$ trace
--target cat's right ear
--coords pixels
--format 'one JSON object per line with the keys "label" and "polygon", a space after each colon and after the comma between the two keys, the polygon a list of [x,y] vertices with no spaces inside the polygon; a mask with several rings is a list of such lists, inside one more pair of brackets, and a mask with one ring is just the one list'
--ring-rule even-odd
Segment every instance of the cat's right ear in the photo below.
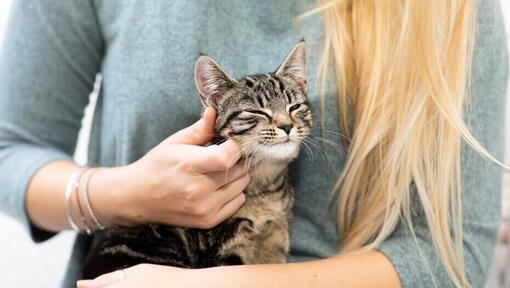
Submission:
{"label": "cat's right ear", "polygon": [[290,53],[285,60],[280,66],[275,73],[277,76],[284,77],[292,81],[294,84],[298,86],[303,93],[306,93],[307,87],[307,61],[306,44],[303,38],[297,45],[296,45]]}
{"label": "cat's right ear", "polygon": [[195,67],[195,80],[197,88],[200,94],[202,103],[207,107],[211,107],[216,108],[223,95],[230,89],[234,87],[236,80],[231,77],[213,60],[209,57],[204,55],[198,58]]}

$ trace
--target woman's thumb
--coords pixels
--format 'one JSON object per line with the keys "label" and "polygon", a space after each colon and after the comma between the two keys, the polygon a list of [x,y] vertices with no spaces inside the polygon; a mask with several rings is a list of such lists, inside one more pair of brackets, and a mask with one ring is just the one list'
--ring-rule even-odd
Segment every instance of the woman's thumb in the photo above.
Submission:
{"label": "woman's thumb", "polygon": [[214,134],[214,128],[216,116],[216,112],[212,107],[207,107],[201,119],[192,125],[177,132],[172,135],[165,140],[166,143],[173,144],[203,145],[207,143],[213,138]]}

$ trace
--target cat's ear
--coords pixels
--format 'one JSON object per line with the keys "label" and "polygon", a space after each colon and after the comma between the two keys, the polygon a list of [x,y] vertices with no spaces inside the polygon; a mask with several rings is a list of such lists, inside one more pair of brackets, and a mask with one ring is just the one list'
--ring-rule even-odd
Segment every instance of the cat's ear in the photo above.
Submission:
{"label": "cat's ear", "polygon": [[301,40],[293,49],[286,58],[276,71],[275,74],[280,77],[284,77],[292,81],[300,88],[303,93],[306,93],[307,87],[307,61],[306,44],[304,40]]}
{"label": "cat's ear", "polygon": [[204,55],[198,58],[195,67],[195,79],[196,85],[201,97],[201,100],[204,105],[216,108],[222,96],[230,89],[234,87],[236,80],[231,77],[213,60],[209,57]]}

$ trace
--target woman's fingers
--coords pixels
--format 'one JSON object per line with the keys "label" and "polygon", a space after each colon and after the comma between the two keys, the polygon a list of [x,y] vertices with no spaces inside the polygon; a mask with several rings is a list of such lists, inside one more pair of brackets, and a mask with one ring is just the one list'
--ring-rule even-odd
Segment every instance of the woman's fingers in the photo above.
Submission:
{"label": "woman's fingers", "polygon": [[[186,218],[190,218],[192,221],[191,227],[206,229],[214,227],[236,212],[244,202],[244,197],[243,190],[248,184],[250,180],[250,176],[247,173],[239,178],[223,186],[219,189],[215,191],[211,191],[208,195],[195,204],[194,208],[189,210]],[[242,203],[236,202],[233,203],[239,205],[227,205],[239,197],[243,199]]]}
{"label": "woman's fingers", "polygon": [[203,173],[219,171],[225,171],[232,168],[241,156],[239,146],[232,140],[228,140],[220,145],[212,145],[205,147],[194,147],[197,149],[193,149],[193,155],[180,155],[185,158],[182,163],[186,163],[195,172]]}
{"label": "woman's fingers", "polygon": [[133,274],[146,274],[143,272],[152,268],[155,269],[159,267],[155,265],[145,264],[140,264],[122,270],[118,270],[110,273],[104,274],[92,280],[81,280],[77,282],[77,288],[99,288],[132,287],[141,287],[138,285],[133,285],[133,283],[130,284],[128,278],[132,279],[131,276],[136,276]]}
{"label": "woman's fingers", "polygon": [[245,203],[246,199],[246,197],[244,193],[240,193],[233,199],[224,205],[219,211],[216,216],[215,222],[214,226],[224,221],[229,218],[240,209],[243,204]]}
{"label": "woman's fingers", "polygon": [[120,270],[113,272],[105,274],[104,274],[92,280],[81,280],[77,282],[77,287],[80,288],[99,288],[107,286],[121,281],[125,278],[124,274],[126,273],[121,270]]}
{"label": "woman's fingers", "polygon": [[211,200],[218,204],[218,212],[229,202],[236,198],[238,196],[243,193],[244,188],[248,185],[251,179],[249,175],[245,174],[239,178],[223,186],[211,195]]}
{"label": "woman's fingers", "polygon": [[192,145],[198,147],[185,147],[189,150],[185,155],[181,155],[190,166],[196,168],[198,172],[224,171],[232,167],[239,159],[241,155],[238,145],[234,141],[229,140],[219,145],[212,145],[205,147],[201,147],[209,142],[214,137],[214,128],[216,115],[216,111],[212,108],[208,107],[204,112],[203,117],[192,125],[173,134],[164,141],[165,144],[175,144]]}
{"label": "woman's fingers", "polygon": [[222,171],[211,172],[204,175],[211,179],[215,184],[217,188],[218,188],[231,182],[238,179],[239,178],[244,175],[248,172],[246,165],[243,164],[245,163],[238,163],[228,170]]}
{"label": "woman's fingers", "polygon": [[200,145],[204,145],[211,140],[214,135],[214,128],[216,113],[213,108],[208,107],[205,110],[202,118],[190,126],[181,130],[180,130],[169,137],[165,140],[165,143],[170,144],[177,144]]}
{"label": "woman's fingers", "polygon": [[[201,146],[211,139],[214,128],[215,116],[215,109],[207,109],[202,119],[193,125],[174,134],[153,149],[138,161],[131,164],[133,168],[125,170],[129,174],[148,181],[137,181],[139,188],[129,187],[129,197],[122,197],[129,209],[123,209],[131,211],[127,216],[128,227],[147,223],[165,223],[169,225],[199,228],[212,227],[211,223],[218,224],[217,217],[223,220],[237,210],[241,204],[239,200],[232,202],[239,205],[227,205],[225,209],[221,209],[226,203],[239,196],[243,189],[250,182],[242,164],[236,165],[241,156],[240,148],[236,142],[230,139],[219,145]],[[220,216],[215,215],[222,211]]]}

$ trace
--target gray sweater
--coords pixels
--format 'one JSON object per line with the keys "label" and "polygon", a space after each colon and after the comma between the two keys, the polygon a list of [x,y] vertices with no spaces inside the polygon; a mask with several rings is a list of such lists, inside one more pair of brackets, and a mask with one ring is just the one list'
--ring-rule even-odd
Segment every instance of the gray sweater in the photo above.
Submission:
{"label": "gray sweater", "polygon": [[[286,54],[301,37],[306,38],[309,48],[309,96],[315,109],[315,119],[325,118],[325,132],[317,124],[313,131],[315,136],[325,135],[329,140],[340,143],[334,87],[327,89],[324,114],[320,115],[316,72],[323,34],[319,15],[301,22],[293,23],[293,18],[309,8],[313,1],[267,0],[263,1],[215,0],[130,1],[122,0],[14,0],[0,64],[0,209],[25,225],[35,241],[42,241],[54,235],[30,225],[24,206],[25,191],[32,175],[44,164],[57,159],[71,159],[84,110],[97,73],[102,72],[104,79],[94,119],[89,152],[89,164],[108,166],[126,165],[136,160],[169,135],[197,120],[202,109],[193,79],[194,62],[200,53],[207,53],[235,76],[274,70]],[[316,151],[308,157],[305,152],[291,165],[296,193],[296,202],[291,230],[291,261],[303,261],[331,256],[341,244],[337,235],[335,209],[325,209],[328,193],[344,166],[345,156],[326,144],[324,157]],[[507,73],[507,56],[499,0],[481,0],[474,63],[471,108],[465,118],[475,136],[497,159],[502,159],[504,107]],[[465,212],[464,219],[464,243],[467,274],[474,287],[483,287],[496,239],[500,212],[501,168],[485,159],[464,144],[462,148],[462,169]],[[435,254],[422,214],[416,210],[417,244],[401,226],[379,248],[395,265],[404,287],[435,287],[447,287],[451,285]],[[91,238],[78,235],[62,287],[73,287],[80,265],[92,242]]]}

